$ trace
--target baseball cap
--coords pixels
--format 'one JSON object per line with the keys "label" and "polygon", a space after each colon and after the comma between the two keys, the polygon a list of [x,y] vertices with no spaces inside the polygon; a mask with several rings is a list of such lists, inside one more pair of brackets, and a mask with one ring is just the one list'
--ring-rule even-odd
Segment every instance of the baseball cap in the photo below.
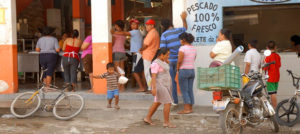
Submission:
{"label": "baseball cap", "polygon": [[151,25],[155,25],[155,21],[151,19],[147,20],[148,21],[144,24]]}
{"label": "baseball cap", "polygon": [[139,24],[139,21],[137,19],[134,19],[130,20],[130,25],[131,23],[135,23]]}

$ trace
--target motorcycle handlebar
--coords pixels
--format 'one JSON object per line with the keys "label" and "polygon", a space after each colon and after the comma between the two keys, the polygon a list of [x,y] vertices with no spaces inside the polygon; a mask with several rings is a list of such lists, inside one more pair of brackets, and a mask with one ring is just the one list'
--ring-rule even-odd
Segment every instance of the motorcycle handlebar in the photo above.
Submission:
{"label": "motorcycle handlebar", "polygon": [[266,63],[261,67],[264,68],[269,66],[269,65],[277,63],[275,61],[271,61],[273,62]]}

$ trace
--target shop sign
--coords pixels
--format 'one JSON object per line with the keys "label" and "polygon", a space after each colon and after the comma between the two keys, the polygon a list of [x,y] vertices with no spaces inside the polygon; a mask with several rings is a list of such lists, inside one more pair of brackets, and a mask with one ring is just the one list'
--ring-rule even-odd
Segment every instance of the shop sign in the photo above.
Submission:
{"label": "shop sign", "polygon": [[5,20],[5,10],[7,9],[3,8],[0,8],[0,24],[5,24],[6,23]]}
{"label": "shop sign", "polygon": [[188,19],[188,32],[192,33],[195,36],[194,45],[210,45],[215,44],[217,37],[219,32],[222,27],[222,7],[218,1],[210,0],[190,0],[187,2],[187,6],[186,10],[188,15],[187,21]]}
{"label": "shop sign", "polygon": [[250,1],[261,3],[279,3],[291,1],[289,0],[252,0]]}

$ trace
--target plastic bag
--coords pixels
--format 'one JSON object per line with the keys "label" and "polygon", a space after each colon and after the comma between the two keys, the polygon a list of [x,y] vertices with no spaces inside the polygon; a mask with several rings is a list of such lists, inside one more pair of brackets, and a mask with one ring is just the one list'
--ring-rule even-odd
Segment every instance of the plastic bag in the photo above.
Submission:
{"label": "plastic bag", "polygon": [[128,80],[129,79],[124,76],[120,76],[122,77],[119,77],[118,83],[122,84],[126,84]]}

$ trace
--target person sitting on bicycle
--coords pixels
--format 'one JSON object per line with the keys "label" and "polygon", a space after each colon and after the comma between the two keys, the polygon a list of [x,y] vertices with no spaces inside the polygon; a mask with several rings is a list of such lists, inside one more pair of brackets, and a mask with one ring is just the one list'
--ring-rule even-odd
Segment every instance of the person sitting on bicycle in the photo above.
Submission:
{"label": "person sitting on bicycle", "polygon": [[118,79],[120,76],[120,74],[115,71],[115,68],[113,63],[108,63],[106,67],[107,68],[107,72],[103,74],[96,76],[92,76],[95,78],[100,79],[98,78],[103,79],[105,78],[107,81],[107,95],[108,103],[107,108],[112,108],[111,104],[114,97],[115,99],[115,108],[117,109],[121,108],[118,106],[119,100],[119,94],[118,83]]}
{"label": "person sitting on bicycle", "polygon": [[281,59],[279,55],[275,52],[276,50],[276,45],[274,41],[269,41],[268,46],[267,44],[267,48],[269,51],[270,49],[272,53],[271,55],[266,57],[265,59],[265,63],[269,63],[275,61],[275,64],[271,64],[271,65],[265,68],[264,69],[269,77],[267,83],[266,82],[268,93],[271,97],[271,101],[274,108],[276,108],[277,104],[277,100],[276,96],[278,88],[278,83],[280,79],[280,75]]}

